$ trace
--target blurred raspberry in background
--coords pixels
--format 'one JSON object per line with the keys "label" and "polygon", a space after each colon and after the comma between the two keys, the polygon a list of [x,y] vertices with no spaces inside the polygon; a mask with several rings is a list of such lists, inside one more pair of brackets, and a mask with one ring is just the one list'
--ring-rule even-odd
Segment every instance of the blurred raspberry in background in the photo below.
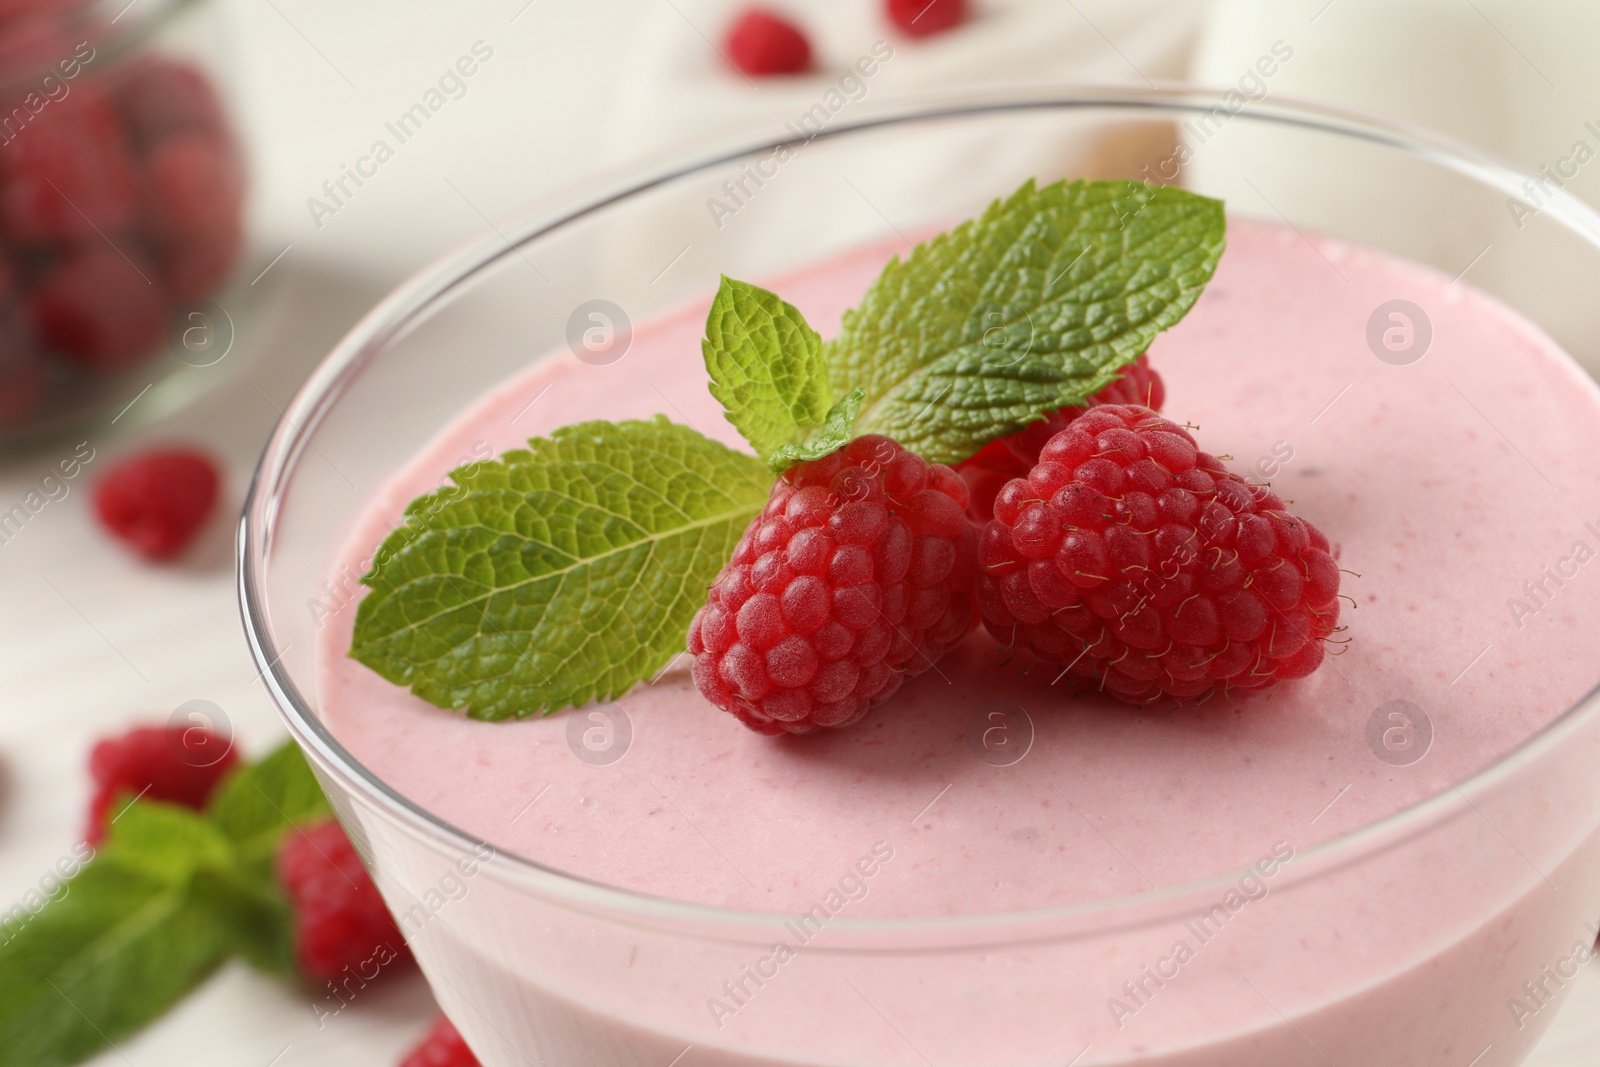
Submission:
{"label": "blurred raspberry in background", "polygon": [[244,166],[224,108],[209,77],[189,59],[157,54],[149,44],[126,41],[95,5],[76,0],[0,0],[0,438],[14,437],[31,427],[59,424],[104,403],[119,374],[145,367],[161,353],[169,324],[186,303],[215,294],[229,276],[243,251]]}

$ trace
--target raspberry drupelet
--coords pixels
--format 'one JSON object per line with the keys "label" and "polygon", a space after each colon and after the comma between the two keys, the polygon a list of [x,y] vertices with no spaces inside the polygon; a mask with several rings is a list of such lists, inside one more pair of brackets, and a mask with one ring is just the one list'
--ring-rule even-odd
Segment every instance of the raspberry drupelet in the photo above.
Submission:
{"label": "raspberry drupelet", "polygon": [[702,695],[752,728],[769,735],[851,725],[905,682],[928,668],[972,630],[976,618],[971,597],[978,531],[966,518],[966,485],[950,467],[926,462],[887,437],[865,435],[824,458],[795,465],[775,484],[763,513],[752,522],[689,628],[688,645],[696,657],[693,676]]}
{"label": "raspberry drupelet", "polygon": [[1312,673],[1324,659],[1324,642],[1338,625],[1340,574],[1323,533],[1290,513],[1269,488],[1248,484],[1198,447],[1188,431],[1142,406],[1104,405],[1081,414],[1046,444],[1028,478],[1010,481],[1000,492],[982,539],[977,597],[986,628],[1004,645],[1033,653],[1038,659],[1129,702],[1259,689]]}
{"label": "raspberry drupelet", "polygon": [[1086,411],[1103,404],[1141,405],[1160,412],[1165,398],[1164,382],[1142,353],[1135,361],[1124,366],[1118,376],[1080,406],[1068,406],[1052,412],[1015,433],[991,442],[956,468],[968,485],[971,498],[969,513],[976,521],[985,522],[992,516],[994,497],[1009,480],[1026,476],[1039,459],[1040,451],[1049,440]]}

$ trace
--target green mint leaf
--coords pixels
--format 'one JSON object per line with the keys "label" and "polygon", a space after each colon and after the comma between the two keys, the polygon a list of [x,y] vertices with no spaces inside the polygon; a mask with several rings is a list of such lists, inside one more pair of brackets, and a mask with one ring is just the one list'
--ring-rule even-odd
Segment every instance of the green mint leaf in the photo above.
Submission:
{"label": "green mint leaf", "polygon": [[[92,861],[37,912],[13,910],[0,929],[0,1067],[53,1067],[80,1062],[159,1017],[213,971],[229,955],[233,937],[228,924],[195,885],[216,844],[203,831],[183,832],[183,840],[200,845],[201,855],[184,858],[181,845],[162,843],[158,856],[141,856],[137,863],[126,863],[134,838],[153,828],[151,823]],[[120,820],[116,831],[142,806],[140,802]]]}
{"label": "green mint leaf", "polygon": [[791,444],[781,447],[769,457],[768,464],[774,473],[781,473],[796,463],[821,458],[846,444],[855,436],[854,429],[864,398],[864,391],[857,387],[829,410],[821,427],[805,444]]}
{"label": "green mint leaf", "polygon": [[363,581],[372,590],[359,605],[350,655],[386,678],[436,705],[487,720],[518,718],[619,695],[660,669],[684,648],[684,634],[708,587],[767,498],[772,477],[759,461],[659,417],[647,422],[584,422],[529,441],[529,447],[452,473],[453,487],[418,498],[407,508],[407,525],[390,535]]}
{"label": "green mint leaf", "polygon": [[819,335],[808,325],[799,311],[770,291],[724,276],[709,311],[702,348],[712,394],[723,404],[726,416],[764,460],[786,447],[805,441],[812,431],[822,425],[833,400]]}
{"label": "green mint leaf", "polygon": [[[294,972],[292,911],[276,877],[276,852],[290,828],[330,818],[332,814],[303,757],[290,741],[268,756],[229,775],[204,817],[182,806],[144,800],[131,804],[112,826],[103,856],[125,869],[139,871],[177,887],[187,884],[188,906],[202,908],[225,929],[230,949],[261,970],[285,974]],[[216,817],[219,812],[227,819],[247,806],[255,809],[252,827],[242,836],[229,835]],[[240,830],[239,821],[230,819],[228,829]]]}
{"label": "green mint leaf", "polygon": [[114,822],[103,855],[108,862],[185,890],[186,906],[205,910],[209,920],[225,929],[228,948],[261,969],[286,974],[293,970],[292,914],[275,876],[275,854],[289,826],[332,816],[303,759],[290,742],[287,747],[315,794],[316,803],[297,802],[299,788],[281,789],[285,781],[299,778],[282,748],[262,761],[240,769],[226,780],[223,791],[244,780],[259,805],[276,814],[287,803],[300,817],[290,821],[280,818],[243,838],[232,839],[215,820],[178,805],[142,800],[130,805]]}
{"label": "green mint leaf", "polygon": [[[302,754],[287,742],[265,758],[235,771],[221,784],[204,814],[173,804],[137,799],[118,811],[104,847],[46,902],[37,897],[7,911],[0,927],[0,1067],[79,1063],[162,1015],[231,955],[237,954],[261,969],[286,974],[294,972],[292,914],[273,872],[277,848],[290,828],[331,817],[329,806]],[[81,862],[93,854],[86,848],[75,854]]]}
{"label": "green mint leaf", "polygon": [[232,846],[232,865],[203,872],[195,892],[203,892],[233,933],[233,949],[258,969],[278,973],[294,972],[291,911],[276,881],[275,864],[278,850],[288,830],[332,818],[332,811],[307,761],[293,741],[285,741],[270,754],[234,772],[221,784],[208,805],[207,818]]}
{"label": "green mint leaf", "polygon": [[292,908],[287,897],[274,881],[266,882],[239,869],[208,868],[196,871],[189,894],[193,906],[204,909],[223,928],[231,952],[258,970],[280,976],[293,976],[299,973],[294,952],[294,928]]}
{"label": "green mint leaf", "polygon": [[139,800],[127,806],[110,826],[108,840],[102,852],[127,869],[140,871],[168,884],[181,884],[202,867],[227,868],[233,865],[233,853],[228,838],[211,822],[187,807],[152,800]]}
{"label": "green mint leaf", "polygon": [[258,864],[264,858],[269,864],[285,831],[292,826],[301,826],[331,818],[333,813],[308,763],[293,741],[284,741],[275,751],[228,776],[212,797],[206,812],[210,821],[234,846],[243,864]]}
{"label": "green mint leaf", "polygon": [[841,333],[824,347],[831,381],[837,386],[860,386],[866,392],[856,431],[887,434],[931,461],[959,462],[993,439],[1015,431],[1049,411],[1086,400],[1188,311],[1215,270],[1226,240],[1222,203],[1179,189],[1128,181],[1062,182],[1037,189],[1032,180],[973,219],[891,261],[855,310],[845,313]]}

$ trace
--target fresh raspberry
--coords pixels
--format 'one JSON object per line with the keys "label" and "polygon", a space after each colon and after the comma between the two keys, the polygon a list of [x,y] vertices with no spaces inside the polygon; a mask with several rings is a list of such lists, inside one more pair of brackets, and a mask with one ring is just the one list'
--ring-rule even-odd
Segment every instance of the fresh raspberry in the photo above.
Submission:
{"label": "fresh raspberry", "polygon": [[144,163],[143,178],[147,225],[153,242],[160,249],[168,269],[167,280],[173,295],[180,300],[195,299],[213,290],[228,272],[242,247],[242,175],[229,145],[197,134],[179,134],[162,142]]}
{"label": "fresh raspberry", "polygon": [[696,657],[693,674],[701,694],[754,729],[770,735],[850,725],[936,661],[970,631],[975,621],[971,595],[978,531],[965,517],[966,485],[948,466],[930,465],[885,436],[866,436],[823,458],[794,465],[774,486],[765,509],[750,525],[690,626],[687,644]]}
{"label": "fresh raspberry", "polygon": [[420,1043],[412,1049],[401,1063],[399,1067],[480,1067],[478,1060],[447,1017],[441,1013]]}
{"label": "fresh raspberry", "polygon": [[915,37],[934,35],[954,28],[967,19],[966,0],[887,0],[886,7],[889,18],[902,32]]}
{"label": "fresh raspberry", "polygon": [[29,295],[29,313],[34,332],[48,348],[94,370],[115,370],[132,366],[151,354],[163,335],[167,313],[167,300],[159,269],[129,248],[126,256],[103,245],[90,247],[61,261]]}
{"label": "fresh raspberry", "polygon": [[35,11],[21,13],[0,23],[0,70],[17,73],[43,75],[52,64],[73,52],[73,46],[68,37],[70,27],[52,13]]}
{"label": "fresh raspberry", "polygon": [[126,71],[115,75],[111,93],[132,142],[139,150],[147,150],[168,137],[179,134],[195,134],[220,143],[228,142],[227,125],[223,109],[210,79],[201,69],[187,62],[161,57],[147,57],[134,61]]}
{"label": "fresh raspberry", "polygon": [[1165,399],[1164,382],[1142,353],[1133,363],[1124,366],[1116,377],[1081,406],[1065,407],[1050,413],[1019,431],[990,443],[956,467],[968,485],[971,498],[969,513],[976,521],[985,522],[992,517],[994,497],[1012,478],[1025,477],[1038,460],[1040,451],[1049,440],[1085,411],[1100,404],[1142,405],[1159,412]]}
{"label": "fresh raspberry", "polygon": [[239,764],[231,740],[199,727],[171,726],[138,727],[121,736],[99,740],[90,753],[89,770],[95,789],[90,806],[85,837],[91,844],[99,844],[105,836],[114,805],[133,797],[163,801],[199,810],[203,808],[216,785]]}
{"label": "fresh raspberry", "polygon": [[214,461],[202,452],[179,448],[145,452],[120,461],[94,488],[94,505],[101,522],[114,534],[150,560],[162,560],[174,556],[190,542],[210,514],[217,496],[220,477]]}
{"label": "fresh raspberry", "polygon": [[114,237],[133,221],[138,200],[135,173],[116,114],[92,85],[83,85],[42,113],[6,144],[0,159],[0,219],[7,233],[20,243],[43,246],[95,242],[103,246],[106,236]]}
{"label": "fresh raspberry", "polygon": [[1141,406],[1103,405],[1081,414],[1047,443],[1029,477],[1009,482],[995,500],[994,518],[983,531],[976,595],[986,627],[1004,646],[1030,650],[1038,659],[1131,702],[1147,702],[1162,694],[1185,698],[1221,691],[1253,690],[1313,673],[1324,657],[1323,643],[1337,626],[1339,574],[1326,538],[1312,525],[1287,513],[1281,500],[1266,487],[1248,484],[1198,447],[1188,431]]}
{"label": "fresh raspberry", "polygon": [[330,821],[290,831],[277,850],[277,878],[289,899],[294,913],[295,958],[303,974],[316,981],[334,981],[347,970],[369,982],[375,973],[411,961],[410,951],[350,841],[337,822]]}
{"label": "fresh raspberry", "polygon": [[745,74],[755,76],[793,74],[807,70],[811,63],[811,47],[804,33],[793,23],[773,11],[758,6],[744,10],[729,30],[726,42],[726,51],[733,64]]}
{"label": "fresh raspberry", "polygon": [[213,231],[192,232],[180,238],[164,250],[162,259],[165,269],[165,279],[174,297],[181,300],[197,299],[217,290],[227,278],[239,260],[244,243],[241,219],[236,215],[231,221]]}

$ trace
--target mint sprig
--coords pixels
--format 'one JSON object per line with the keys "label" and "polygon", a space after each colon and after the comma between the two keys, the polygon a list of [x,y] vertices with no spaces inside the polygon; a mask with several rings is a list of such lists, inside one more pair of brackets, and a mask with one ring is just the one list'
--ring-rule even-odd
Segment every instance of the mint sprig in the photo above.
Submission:
{"label": "mint sprig", "polygon": [[0,1067],[52,1067],[80,1062],[159,1017],[234,953],[265,970],[287,972],[292,968],[292,935],[288,905],[272,878],[276,847],[290,827],[318,821],[332,815],[306,762],[290,742],[263,760],[235,772],[222,784],[205,813],[151,800],[134,800],[115,819],[106,845],[38,912],[16,914],[0,927]]}
{"label": "mint sprig", "polygon": [[234,950],[259,970],[289,975],[293,970],[290,906],[277,885],[275,866],[277,850],[290,829],[316,824],[334,816],[316,777],[297,746],[288,741],[267,756],[236,771],[220,784],[207,806],[207,819],[229,843],[232,862],[220,874],[224,883],[218,906],[224,908],[235,936]]}
{"label": "mint sprig", "polygon": [[366,575],[350,655],[437,706],[487,720],[518,718],[620,695],[671,662],[709,585],[768,496],[772,473],[830,453],[860,433],[885,433],[930,461],[954,463],[1055,409],[1085,402],[1188,311],[1212,275],[1225,245],[1222,203],[1180,190],[1127,181],[1058,183],[1040,188],[1030,181],[978,217],[890,262],[832,341],[824,343],[799,310],[769,290],[724,277],[710,307],[702,349],[712,393],[759,457],[751,458],[668,422],[584,423],[529,442],[529,449],[451,473],[455,487],[415,500]]}
{"label": "mint sprig", "polygon": [[1082,402],[1100,389],[1190,309],[1215,270],[1226,240],[1222,202],[1170,187],[1153,187],[1133,181],[1059,182],[1039,189],[1030,181],[979,216],[891,261],[824,351],[834,388],[859,387],[866,393],[856,431],[889,435],[932,462],[959,463],[990,441],[1014,432],[1051,410]]}
{"label": "mint sprig", "polygon": [[286,742],[267,756],[236,771],[220,783],[207,806],[209,821],[229,840],[241,864],[253,873],[270,872],[272,857],[285,830],[333,817],[330,806],[311,768],[295,745]]}
{"label": "mint sprig", "polygon": [[[230,951],[227,926],[198,889],[195,868],[185,859],[164,868],[154,862],[128,862],[107,851],[68,883],[67,892],[24,923],[0,932],[0,1063],[6,1067],[52,1067],[79,1062],[163,1014],[226,959]],[[140,801],[133,809],[158,806]]]}
{"label": "mint sprig", "polygon": [[761,462],[659,417],[651,421],[577,424],[529,441],[529,447],[452,473],[455,489],[419,498],[406,509],[407,524],[389,537],[364,582],[372,591],[360,602],[350,654],[379,674],[437,705],[488,720],[519,718],[620,695],[683,650],[685,630],[711,582],[768,496],[772,478]]}
{"label": "mint sprig", "polygon": [[[770,291],[724,276],[709,311],[702,348],[712,393],[724,406],[726,416],[764,461],[789,454],[823,425],[833,403],[820,338],[798,310]],[[795,461],[791,460],[774,469],[780,472]]]}

